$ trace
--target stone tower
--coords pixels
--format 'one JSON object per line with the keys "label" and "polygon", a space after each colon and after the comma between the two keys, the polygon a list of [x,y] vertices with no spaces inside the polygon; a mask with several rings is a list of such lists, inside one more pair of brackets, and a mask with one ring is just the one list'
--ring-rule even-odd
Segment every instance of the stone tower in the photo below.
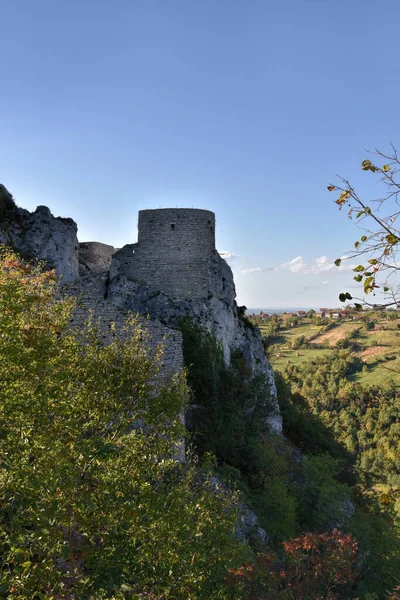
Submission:
{"label": "stone tower", "polygon": [[114,255],[113,260],[119,272],[132,279],[143,282],[157,290],[161,290],[172,298],[191,300],[207,298],[210,290],[210,267],[215,254],[215,216],[213,212],[199,209],[172,209],[143,210],[139,212],[138,231],[138,242],[124,247]]}

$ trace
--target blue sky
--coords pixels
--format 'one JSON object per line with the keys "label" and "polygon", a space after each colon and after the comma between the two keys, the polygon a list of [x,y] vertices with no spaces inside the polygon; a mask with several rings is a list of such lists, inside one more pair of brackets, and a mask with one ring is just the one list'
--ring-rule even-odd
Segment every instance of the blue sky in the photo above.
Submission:
{"label": "blue sky", "polygon": [[357,236],[354,224],[338,211],[325,187],[338,173],[348,176],[362,193],[371,195],[372,180],[358,168],[367,148],[387,149],[390,141],[399,144],[400,72],[398,66],[398,25],[400,21],[400,1],[389,0],[384,3],[359,0],[70,0],[3,0],[0,5],[2,32],[0,39],[0,181],[13,193],[18,204],[32,210],[39,204],[47,204],[55,215],[70,216],[78,222],[80,241],[98,240],[118,246],[136,240],[137,210],[170,206],[207,208],[217,213],[217,248],[233,255],[229,260],[235,275],[239,303],[252,307],[338,305],[337,294],[353,284],[351,271],[338,271],[331,261],[350,249]]}

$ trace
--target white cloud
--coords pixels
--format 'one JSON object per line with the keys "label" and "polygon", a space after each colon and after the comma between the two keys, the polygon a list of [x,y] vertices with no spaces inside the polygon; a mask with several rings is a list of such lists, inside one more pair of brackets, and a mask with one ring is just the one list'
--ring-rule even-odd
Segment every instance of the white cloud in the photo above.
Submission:
{"label": "white cloud", "polygon": [[236,254],[226,251],[219,251],[220,256],[225,260],[228,262],[234,260],[240,256]]}
{"label": "white cloud", "polygon": [[[341,272],[353,270],[356,266],[356,264],[342,264],[338,267],[334,264],[334,260],[330,259],[326,256],[322,256],[308,262],[304,260],[303,256],[297,256],[291,260],[273,268],[264,268],[258,267],[241,270],[241,273],[245,274],[247,273],[271,271],[278,272],[286,272],[288,271],[295,274],[310,275],[333,274],[338,274]],[[323,284],[329,284],[331,281],[322,281]],[[349,258],[344,256],[342,260]]]}
{"label": "white cloud", "polygon": [[275,269],[271,267],[267,268],[255,267],[256,268],[242,269],[241,272],[243,274],[257,272],[263,272],[270,271],[274,271]]}
{"label": "white cloud", "polygon": [[331,282],[326,280],[325,281],[321,281],[321,284],[330,284]]}
{"label": "white cloud", "polygon": [[275,269],[276,271],[283,270],[289,270],[293,273],[301,272],[304,268],[304,260],[302,256],[299,256],[295,258],[288,262],[284,263]]}
{"label": "white cloud", "polygon": [[245,274],[248,273],[258,272],[263,271],[263,269],[259,267],[257,267],[253,268],[245,269],[241,270],[241,273]]}
{"label": "white cloud", "polygon": [[333,260],[328,259],[328,257],[324,256],[319,257],[307,263],[302,256],[298,256],[290,261],[283,264],[276,268],[276,271],[285,271],[289,270],[291,272],[306,275],[317,275],[325,273],[336,274],[345,271],[349,271],[355,268],[356,264],[343,264],[338,267],[335,265]]}

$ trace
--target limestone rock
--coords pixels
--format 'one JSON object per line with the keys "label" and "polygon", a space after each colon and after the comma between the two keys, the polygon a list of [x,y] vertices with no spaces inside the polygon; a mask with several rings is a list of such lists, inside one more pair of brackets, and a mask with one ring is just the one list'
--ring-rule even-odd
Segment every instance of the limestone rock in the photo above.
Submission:
{"label": "limestone rock", "polygon": [[54,268],[59,276],[65,281],[74,281],[78,276],[78,252],[77,225],[72,219],[59,217],[55,218],[47,207],[39,205],[33,213],[20,208],[11,203],[12,197],[4,186],[0,186],[0,243],[10,245],[28,259],[39,259],[45,261],[49,268]]}
{"label": "limestone rock", "polygon": [[[230,364],[232,351],[239,350],[242,354],[253,374],[265,374],[269,382],[271,397],[269,401],[272,405],[272,413],[268,416],[267,423],[271,430],[280,434],[282,430],[282,421],[277,401],[276,389],[272,370],[265,356],[260,332],[256,329],[250,329],[241,318],[233,297],[227,295],[226,289],[234,290],[232,274],[228,265],[218,256],[217,263],[220,269],[219,273],[225,272],[227,284],[225,290],[220,284],[220,298],[213,296],[205,299],[185,300],[174,299],[161,291],[154,289],[145,283],[134,281],[125,276],[120,275],[113,278],[108,288],[108,295],[111,301],[121,308],[130,310],[160,322],[171,328],[176,328],[179,319],[189,316],[205,330],[213,334],[220,341],[224,354],[226,365]],[[216,283],[213,288],[217,290]],[[231,278],[232,284],[228,283]]]}
{"label": "limestone rock", "polygon": [[249,543],[253,546],[264,546],[268,544],[269,540],[267,533],[259,524],[256,514],[245,504],[239,504],[239,520],[235,529],[235,535],[240,541]]}
{"label": "limestone rock", "polygon": [[[268,545],[269,541],[268,533],[260,526],[257,516],[245,503],[241,502],[237,505],[238,513],[238,519],[236,523],[234,532],[235,536],[240,542],[250,544],[250,545],[259,549]],[[210,478],[211,488],[215,494],[220,494],[226,497],[230,496],[230,492],[224,483],[218,478],[214,476]]]}

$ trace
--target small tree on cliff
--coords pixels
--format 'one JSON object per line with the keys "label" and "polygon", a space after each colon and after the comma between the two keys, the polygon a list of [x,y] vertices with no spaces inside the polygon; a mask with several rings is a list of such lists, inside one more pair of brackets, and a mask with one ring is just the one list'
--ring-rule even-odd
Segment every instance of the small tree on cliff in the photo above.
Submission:
{"label": "small tree on cliff", "polygon": [[128,324],[123,342],[117,337],[108,345],[103,345],[95,327],[90,325],[78,334],[67,327],[73,307],[72,301],[57,301],[55,275],[24,263],[3,248],[0,253],[0,548],[0,596],[10,598],[139,598],[142,593],[149,593],[149,597],[208,598],[221,589],[226,571],[244,551],[233,539],[232,531],[236,516],[232,500],[214,490],[190,464],[182,465],[171,457],[184,434],[178,415],[184,411],[188,390],[183,376],[176,376],[161,386],[159,377],[161,350],[152,357],[141,340],[147,335],[134,320]]}
{"label": "small tree on cliff", "polygon": [[357,562],[358,546],[356,542],[350,535],[346,535],[335,529],[332,533],[314,534],[310,533],[298,538],[283,543],[283,556],[279,557],[275,554],[259,555],[254,563],[242,565],[239,569],[231,571],[228,580],[237,594],[239,589],[244,594],[244,598],[259,600],[281,599],[286,600],[303,600],[307,598],[315,600],[336,600],[353,597],[352,586],[357,580]]}
{"label": "small tree on cliff", "polygon": [[[357,192],[355,188],[347,179],[340,177],[340,184],[330,184],[327,189],[331,192],[340,192],[339,196],[335,201],[340,209],[347,207],[349,218],[354,218],[363,234],[355,241],[353,250],[344,258],[336,259],[335,264],[339,267],[342,261],[357,258],[361,263],[354,268],[354,280],[362,284],[365,295],[374,294],[377,289],[384,292],[384,302],[379,306],[384,307],[400,307],[400,284],[398,275],[400,268],[398,257],[400,246],[400,232],[398,218],[400,214],[400,183],[399,179],[400,165],[400,158],[393,144],[389,153],[385,154],[378,150],[372,153],[373,160],[367,159],[362,161],[361,168],[368,176],[377,177],[381,187],[382,193],[375,198],[362,198]],[[346,292],[339,295],[340,301],[352,300],[351,294]],[[356,307],[361,308],[361,304],[357,303]]]}

